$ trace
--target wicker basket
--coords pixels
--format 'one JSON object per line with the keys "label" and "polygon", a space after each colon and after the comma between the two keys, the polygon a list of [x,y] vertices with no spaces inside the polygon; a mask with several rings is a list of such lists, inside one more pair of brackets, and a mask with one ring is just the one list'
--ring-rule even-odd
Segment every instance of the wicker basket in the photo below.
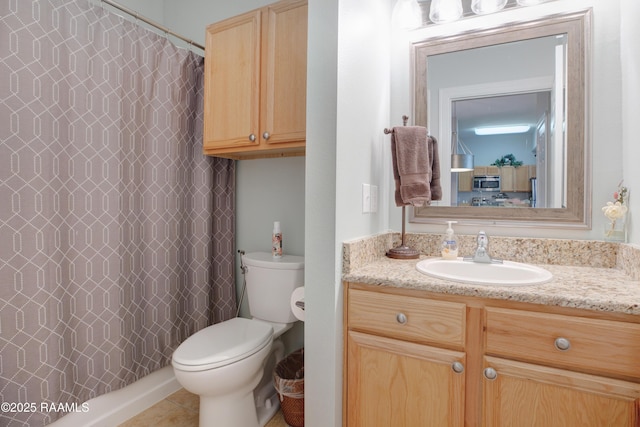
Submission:
{"label": "wicker basket", "polygon": [[292,427],[304,427],[304,347],[286,357],[276,365],[273,373],[275,388],[279,395],[283,415],[286,423]]}

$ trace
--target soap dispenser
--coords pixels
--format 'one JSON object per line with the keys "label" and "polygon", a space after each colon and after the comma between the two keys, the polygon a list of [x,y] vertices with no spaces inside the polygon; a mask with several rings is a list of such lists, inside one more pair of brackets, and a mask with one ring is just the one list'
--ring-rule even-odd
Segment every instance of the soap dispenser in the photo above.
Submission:
{"label": "soap dispenser", "polygon": [[446,235],[442,242],[441,247],[441,255],[443,259],[448,260],[453,260],[457,259],[458,253],[458,246],[457,239],[452,228],[452,224],[458,221],[447,221],[448,227],[446,230]]}

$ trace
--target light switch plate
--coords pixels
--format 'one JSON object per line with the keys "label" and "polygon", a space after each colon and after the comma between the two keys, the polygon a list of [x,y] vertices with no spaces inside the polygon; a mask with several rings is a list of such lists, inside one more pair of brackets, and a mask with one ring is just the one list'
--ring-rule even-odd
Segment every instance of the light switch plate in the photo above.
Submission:
{"label": "light switch plate", "polygon": [[362,213],[370,213],[371,211],[371,186],[368,184],[362,184]]}
{"label": "light switch plate", "polygon": [[378,187],[375,185],[371,185],[370,188],[370,212],[373,213],[377,213],[378,209]]}

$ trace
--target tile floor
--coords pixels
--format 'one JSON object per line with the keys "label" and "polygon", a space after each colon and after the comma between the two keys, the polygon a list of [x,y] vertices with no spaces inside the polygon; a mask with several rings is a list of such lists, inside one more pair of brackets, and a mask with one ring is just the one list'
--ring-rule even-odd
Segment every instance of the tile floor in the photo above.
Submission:
{"label": "tile floor", "polygon": [[[198,396],[191,393],[183,389],[181,389],[141,413],[121,424],[119,427],[146,427],[150,426],[159,427],[198,427],[198,415],[199,405]],[[280,410],[267,424],[266,427],[287,427]]]}

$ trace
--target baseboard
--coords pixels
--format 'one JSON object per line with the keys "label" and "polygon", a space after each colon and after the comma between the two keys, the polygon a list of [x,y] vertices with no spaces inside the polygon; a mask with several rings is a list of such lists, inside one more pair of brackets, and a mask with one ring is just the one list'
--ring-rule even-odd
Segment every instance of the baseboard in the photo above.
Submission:
{"label": "baseboard", "polygon": [[76,427],[81,425],[85,427],[115,427],[182,388],[175,378],[172,366],[167,366],[122,389],[114,391],[90,400],[86,402],[88,406],[87,412],[76,412],[68,414],[48,426],[50,427]]}

